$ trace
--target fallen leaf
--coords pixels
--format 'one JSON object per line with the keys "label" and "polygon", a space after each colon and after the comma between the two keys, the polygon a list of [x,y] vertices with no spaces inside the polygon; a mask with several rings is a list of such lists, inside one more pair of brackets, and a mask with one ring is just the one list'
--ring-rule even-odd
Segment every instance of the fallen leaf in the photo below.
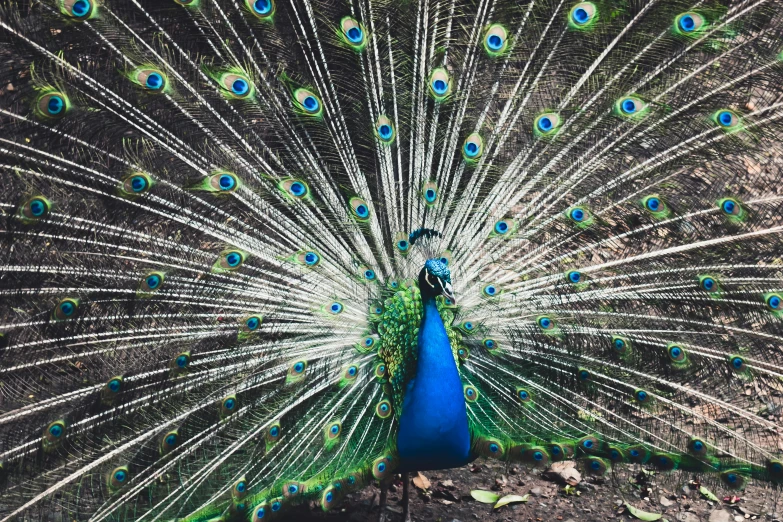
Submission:
{"label": "fallen leaf", "polygon": [[629,513],[630,513],[637,518],[646,522],[649,522],[659,520],[662,518],[662,514],[650,513],[646,512],[636,508],[626,502],[625,506]]}
{"label": "fallen leaf", "polygon": [[529,498],[527,494],[523,496],[515,495],[507,495],[498,500],[494,505],[493,509],[498,509],[502,507],[511,503],[520,502],[527,502]]}
{"label": "fallen leaf", "polygon": [[700,494],[702,495],[709,500],[718,502],[717,501],[719,500],[717,496],[716,496],[709,490],[705,487],[700,485],[699,490]]}
{"label": "fallen leaf", "polygon": [[499,495],[489,491],[481,490],[471,490],[471,496],[476,500],[483,503],[492,504],[496,503],[500,499]]}
{"label": "fallen leaf", "polygon": [[426,490],[430,488],[431,484],[429,480],[425,476],[419,472],[412,480],[414,486],[422,490]]}

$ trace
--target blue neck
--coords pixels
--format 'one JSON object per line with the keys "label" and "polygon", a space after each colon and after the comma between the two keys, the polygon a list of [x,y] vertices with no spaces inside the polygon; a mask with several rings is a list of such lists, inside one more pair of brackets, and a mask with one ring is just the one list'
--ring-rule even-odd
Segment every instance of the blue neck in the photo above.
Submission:
{"label": "blue neck", "polygon": [[399,420],[397,447],[401,462],[401,471],[411,471],[457,467],[469,462],[470,438],[463,389],[448,336],[434,299],[430,298],[423,302],[424,313],[418,336],[418,358],[415,378],[408,383]]}

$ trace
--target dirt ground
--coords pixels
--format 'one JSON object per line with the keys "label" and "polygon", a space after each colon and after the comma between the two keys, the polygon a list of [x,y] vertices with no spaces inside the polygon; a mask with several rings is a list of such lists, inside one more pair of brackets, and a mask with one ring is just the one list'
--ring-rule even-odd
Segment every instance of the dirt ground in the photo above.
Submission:
{"label": "dirt ground", "polygon": [[[719,497],[718,501],[708,500],[690,484],[691,477],[684,475],[647,475],[635,470],[620,471],[604,478],[582,477],[575,487],[569,488],[550,473],[518,467],[499,462],[482,460],[461,468],[423,473],[430,485],[423,490],[411,484],[411,517],[414,522],[469,522],[478,520],[496,522],[561,522],[624,520],[639,520],[625,507],[624,502],[649,513],[662,514],[661,521],[678,522],[738,522],[748,520],[783,522],[783,499],[778,491],[751,482],[744,491],[731,493],[716,485],[709,485],[709,489]],[[328,521],[339,522],[376,522],[378,517],[379,487],[375,484],[364,490],[348,495],[342,506],[324,514],[318,506],[301,506],[281,519],[292,522]],[[472,498],[470,492],[476,489],[492,491],[500,495],[529,495],[527,503],[516,503],[493,510],[492,505],[480,503]],[[402,483],[398,478],[390,489],[387,509],[392,522],[402,522]]]}

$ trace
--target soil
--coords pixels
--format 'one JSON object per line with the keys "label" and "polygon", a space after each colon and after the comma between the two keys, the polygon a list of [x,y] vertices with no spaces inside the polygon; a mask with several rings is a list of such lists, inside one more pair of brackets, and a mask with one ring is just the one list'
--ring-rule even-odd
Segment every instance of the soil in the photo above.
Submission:
{"label": "soil", "polygon": [[[698,484],[685,474],[654,475],[630,469],[613,473],[603,478],[576,477],[571,470],[571,486],[567,488],[562,479],[547,471],[531,470],[495,461],[481,460],[461,468],[423,473],[425,489],[410,484],[410,513],[413,522],[471,522],[475,521],[508,522],[562,522],[622,520],[640,520],[629,512],[624,502],[647,513],[661,514],[660,522],[738,522],[750,520],[783,522],[783,501],[779,490],[751,483],[741,492],[729,492],[717,485],[709,488],[720,498],[716,501],[707,499],[698,492]],[[304,522],[326,521],[339,522],[377,522],[380,489],[376,483],[360,491],[346,496],[343,505],[325,514],[316,504],[296,508],[277,520]],[[470,490],[486,490],[500,495],[528,495],[527,502],[508,505],[495,510],[491,504],[480,503],[472,498]],[[402,522],[402,481],[398,475],[389,491],[386,510],[389,522]]]}

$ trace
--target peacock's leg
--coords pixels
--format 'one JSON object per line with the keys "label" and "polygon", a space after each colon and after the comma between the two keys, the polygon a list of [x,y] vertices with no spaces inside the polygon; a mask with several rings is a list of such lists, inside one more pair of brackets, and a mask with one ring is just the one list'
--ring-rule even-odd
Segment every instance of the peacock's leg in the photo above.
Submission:
{"label": "peacock's leg", "polygon": [[379,509],[378,522],[388,522],[388,516],[386,512],[387,495],[389,486],[395,475],[391,475],[388,479],[380,480],[380,488]]}
{"label": "peacock's leg", "polygon": [[410,514],[409,509],[409,476],[407,472],[402,474],[403,490],[402,502],[403,514],[403,522],[411,522]]}

